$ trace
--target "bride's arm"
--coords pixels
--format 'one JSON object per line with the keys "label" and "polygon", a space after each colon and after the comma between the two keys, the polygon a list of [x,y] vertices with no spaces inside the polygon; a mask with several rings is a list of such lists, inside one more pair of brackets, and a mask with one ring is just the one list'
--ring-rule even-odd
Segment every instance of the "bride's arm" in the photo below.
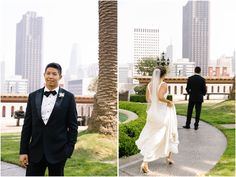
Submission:
{"label": "bride's arm", "polygon": [[167,103],[167,106],[171,107],[173,104],[170,100],[168,100],[163,96],[166,94],[167,90],[167,85],[168,84],[165,83],[161,84],[158,94],[158,99],[162,102]]}
{"label": "bride's arm", "polygon": [[146,100],[149,104],[151,102],[150,97],[149,84],[148,84],[146,88]]}

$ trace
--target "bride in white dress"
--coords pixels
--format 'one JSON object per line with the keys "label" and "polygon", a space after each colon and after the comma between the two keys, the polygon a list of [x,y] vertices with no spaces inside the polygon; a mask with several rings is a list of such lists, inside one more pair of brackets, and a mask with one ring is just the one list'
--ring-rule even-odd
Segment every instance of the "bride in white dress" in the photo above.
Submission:
{"label": "bride in white dress", "polygon": [[166,69],[163,67],[159,67],[154,70],[151,82],[148,85],[146,91],[146,98],[148,103],[147,110],[147,116],[146,123],[136,143],[137,146],[141,153],[144,157],[141,167],[142,172],[145,173],[151,172],[148,167],[148,162],[164,157],[166,157],[166,162],[171,165],[175,162],[172,159],[172,153],[178,153],[178,143],[179,145],[177,126],[177,120],[175,107],[172,101],[166,99],[167,91],[167,84],[163,80],[166,74]]}

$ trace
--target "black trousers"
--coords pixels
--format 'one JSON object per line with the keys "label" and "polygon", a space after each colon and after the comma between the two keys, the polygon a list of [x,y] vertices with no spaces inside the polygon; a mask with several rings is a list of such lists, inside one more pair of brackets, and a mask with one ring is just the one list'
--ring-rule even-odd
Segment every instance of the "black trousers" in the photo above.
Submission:
{"label": "black trousers", "polygon": [[189,102],[188,105],[187,115],[186,126],[190,126],[191,122],[192,114],[194,106],[195,106],[195,112],[196,112],[195,116],[195,120],[194,127],[198,127],[200,118],[202,103],[203,102]]}
{"label": "black trousers", "polygon": [[64,176],[64,170],[65,162],[67,161],[63,161],[55,164],[50,164],[46,159],[44,155],[43,158],[37,163],[29,162],[29,164],[26,169],[26,176],[44,176],[45,174],[46,168],[48,167],[49,176]]}

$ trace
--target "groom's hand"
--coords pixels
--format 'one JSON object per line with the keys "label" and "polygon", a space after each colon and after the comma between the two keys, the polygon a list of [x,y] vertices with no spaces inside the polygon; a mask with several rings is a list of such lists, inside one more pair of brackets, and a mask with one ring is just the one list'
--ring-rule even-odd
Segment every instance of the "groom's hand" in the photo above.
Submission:
{"label": "groom's hand", "polygon": [[22,167],[26,168],[28,164],[28,155],[26,154],[21,154],[19,158],[20,164]]}

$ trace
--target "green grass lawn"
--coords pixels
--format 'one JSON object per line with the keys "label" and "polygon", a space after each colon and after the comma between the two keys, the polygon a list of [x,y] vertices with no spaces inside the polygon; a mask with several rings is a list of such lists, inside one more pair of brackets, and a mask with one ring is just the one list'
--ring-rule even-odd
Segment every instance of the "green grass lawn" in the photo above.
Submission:
{"label": "green grass lawn", "polygon": [[[235,124],[235,101],[230,100],[232,101],[225,101],[215,104],[203,103],[202,108],[201,116],[201,120],[202,120],[216,127],[222,131],[225,135],[227,138],[227,148],[217,164],[216,165],[207,175],[214,176],[234,176],[235,174],[235,129],[227,129],[223,127],[222,128],[222,124]],[[188,104],[176,104],[176,108],[178,116],[179,115],[186,115],[187,105]]]}
{"label": "green grass lawn", "polygon": [[128,118],[126,114],[119,112],[119,121],[122,122],[126,121]]}
{"label": "green grass lawn", "polygon": [[[76,144],[74,152],[71,158],[67,160],[65,168],[65,176],[117,176],[117,165],[116,161],[117,157],[117,141],[115,137],[107,136],[102,135],[93,133],[93,134],[84,132],[79,134],[78,141]],[[15,164],[19,164],[19,149],[20,133],[12,133],[10,134],[1,134],[1,160]]]}

